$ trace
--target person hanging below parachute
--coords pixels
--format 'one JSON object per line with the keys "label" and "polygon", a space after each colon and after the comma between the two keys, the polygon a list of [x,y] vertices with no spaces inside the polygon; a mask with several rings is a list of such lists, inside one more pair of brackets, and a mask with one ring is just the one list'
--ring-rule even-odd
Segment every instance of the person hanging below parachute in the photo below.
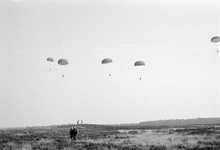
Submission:
{"label": "person hanging below parachute", "polygon": [[[102,60],[101,63],[104,64],[108,64],[113,62],[114,61],[110,58],[106,58]],[[108,75],[111,77],[111,74]]]}
{"label": "person hanging below parachute", "polygon": [[[134,64],[135,68],[137,66],[145,66],[145,65],[144,61],[136,61]],[[140,82],[142,78],[140,76],[139,80],[140,78]]]}

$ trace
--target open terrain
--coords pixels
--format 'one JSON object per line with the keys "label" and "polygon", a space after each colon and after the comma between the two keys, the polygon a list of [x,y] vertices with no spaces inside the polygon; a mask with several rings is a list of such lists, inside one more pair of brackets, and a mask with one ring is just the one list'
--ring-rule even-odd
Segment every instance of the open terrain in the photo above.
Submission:
{"label": "open terrain", "polygon": [[83,124],[76,125],[78,130],[77,142],[69,140],[69,130],[72,124],[67,125],[51,126],[33,127],[0,129],[0,149],[7,150],[41,150],[39,149],[50,150],[60,149],[65,150],[73,150],[75,149],[84,150],[88,149],[93,150],[121,150],[130,149],[163,150],[175,149],[200,150],[200,149],[207,150],[207,149],[214,150],[220,150],[220,125],[199,125],[177,126],[146,126],[134,125],[130,126],[116,125],[105,125]]}

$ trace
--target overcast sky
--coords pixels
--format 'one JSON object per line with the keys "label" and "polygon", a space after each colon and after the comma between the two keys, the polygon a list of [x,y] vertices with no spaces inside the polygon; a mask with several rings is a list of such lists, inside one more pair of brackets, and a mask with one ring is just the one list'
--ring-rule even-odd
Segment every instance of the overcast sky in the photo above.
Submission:
{"label": "overcast sky", "polygon": [[[0,1],[0,47],[1,65],[0,74],[1,81],[0,88],[0,127],[11,127],[34,126],[74,123],[79,119],[87,123],[108,124],[131,123],[138,123],[142,121],[165,119],[182,119],[202,117],[220,117],[220,53],[217,53],[220,43],[213,43],[209,40],[214,36],[220,36],[220,1],[216,0],[158,0],[154,1],[142,0],[59,0],[55,1],[49,0],[42,1],[24,0]],[[62,66],[56,62],[61,58],[67,58],[70,64]],[[105,58],[112,58],[113,63],[102,65],[101,61]],[[141,60],[145,62],[145,66],[134,66],[134,61]],[[49,57],[54,58],[54,62],[45,61]]]}

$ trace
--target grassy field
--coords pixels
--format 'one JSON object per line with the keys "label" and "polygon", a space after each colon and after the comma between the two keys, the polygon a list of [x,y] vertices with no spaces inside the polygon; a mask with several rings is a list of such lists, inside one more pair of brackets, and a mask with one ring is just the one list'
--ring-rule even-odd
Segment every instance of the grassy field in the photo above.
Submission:
{"label": "grassy field", "polygon": [[133,150],[137,149],[150,150],[167,150],[172,149],[176,150],[180,149],[195,150],[209,150],[220,150],[220,125],[193,125],[180,127],[154,126],[123,126],[103,125],[99,125],[83,124],[77,125],[78,133],[77,140],[76,142],[69,140],[69,130],[72,125],[67,125],[54,126],[42,127],[30,127],[22,128],[4,129],[0,130],[0,149],[7,150],[38,150],[42,149],[47,150],[53,150],[57,149],[66,150],[84,150],[88,149],[93,150]]}

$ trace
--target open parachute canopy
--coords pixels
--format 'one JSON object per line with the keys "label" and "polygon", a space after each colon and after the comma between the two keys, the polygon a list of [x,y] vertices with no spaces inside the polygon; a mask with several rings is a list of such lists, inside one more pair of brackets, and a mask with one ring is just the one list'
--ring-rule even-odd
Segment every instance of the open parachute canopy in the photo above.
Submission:
{"label": "open parachute canopy", "polygon": [[101,63],[104,64],[112,63],[113,62],[111,58],[106,58],[104,59],[103,59]]}
{"label": "open parachute canopy", "polygon": [[51,57],[49,57],[48,56],[47,61],[52,62],[55,60]]}
{"label": "open parachute canopy", "polygon": [[220,37],[216,36],[215,36],[211,38],[211,42],[216,43],[216,42],[220,42]]}
{"label": "open parachute canopy", "polygon": [[67,65],[68,64],[68,60],[63,58],[61,59],[59,59],[58,62],[59,65]]}
{"label": "open parachute canopy", "polygon": [[134,64],[134,66],[144,66],[146,64],[142,61],[136,61]]}

